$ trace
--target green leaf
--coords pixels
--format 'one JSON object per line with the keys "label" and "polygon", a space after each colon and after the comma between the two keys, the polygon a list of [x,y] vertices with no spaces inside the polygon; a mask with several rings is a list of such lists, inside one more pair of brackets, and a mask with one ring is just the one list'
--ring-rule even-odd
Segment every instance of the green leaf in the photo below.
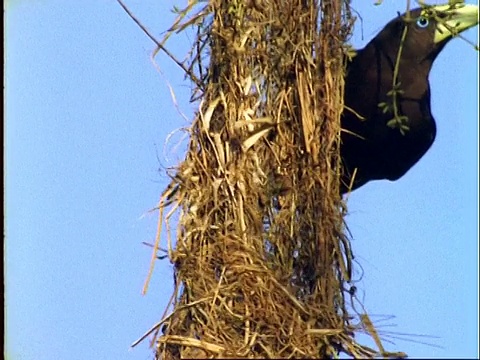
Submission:
{"label": "green leaf", "polygon": [[393,118],[387,122],[387,126],[392,127],[390,128],[394,128],[398,127],[398,123],[396,119],[394,118]]}
{"label": "green leaf", "polygon": [[465,0],[449,0],[448,3],[448,5],[453,6],[457,4],[461,4],[465,3]]}

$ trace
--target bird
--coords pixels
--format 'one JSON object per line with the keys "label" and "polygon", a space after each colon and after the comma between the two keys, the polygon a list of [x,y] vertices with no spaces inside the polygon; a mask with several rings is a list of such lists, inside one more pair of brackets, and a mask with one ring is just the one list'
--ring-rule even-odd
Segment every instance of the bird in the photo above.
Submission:
{"label": "bird", "polygon": [[423,156],[433,144],[436,134],[436,123],[431,111],[429,75],[434,61],[447,43],[458,34],[478,24],[478,6],[456,2],[449,5],[426,6],[412,10],[393,19],[361,50],[354,51],[354,55],[347,61],[344,90],[344,108],[341,118],[341,132],[340,155],[342,160],[341,189],[342,194],[355,190],[373,180],[385,180],[395,181],[407,173]]}

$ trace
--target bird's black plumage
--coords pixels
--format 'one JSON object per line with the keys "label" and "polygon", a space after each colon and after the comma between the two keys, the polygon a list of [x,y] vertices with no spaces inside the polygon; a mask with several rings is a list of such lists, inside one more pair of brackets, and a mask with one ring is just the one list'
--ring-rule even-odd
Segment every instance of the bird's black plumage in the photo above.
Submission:
{"label": "bird's black plumage", "polygon": [[[456,34],[478,24],[478,7],[472,5],[458,4],[450,6],[434,6],[423,9],[415,9],[394,19],[363,49],[358,51],[348,64],[345,82],[344,111],[342,117],[341,155],[343,164],[342,193],[358,188],[369,181],[382,179],[397,180],[407,172],[427,151],[433,143],[436,133],[436,124],[431,112],[430,101],[430,88],[428,78],[433,62],[448,41]],[[398,62],[398,71],[394,70]]]}

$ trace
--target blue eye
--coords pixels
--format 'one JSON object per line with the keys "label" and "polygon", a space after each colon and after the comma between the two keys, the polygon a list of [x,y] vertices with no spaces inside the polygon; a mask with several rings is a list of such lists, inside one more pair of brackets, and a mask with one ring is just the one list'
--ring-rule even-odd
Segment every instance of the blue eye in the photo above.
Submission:
{"label": "blue eye", "polygon": [[423,16],[420,16],[417,20],[416,22],[417,26],[421,28],[425,28],[428,27],[429,23],[429,19]]}

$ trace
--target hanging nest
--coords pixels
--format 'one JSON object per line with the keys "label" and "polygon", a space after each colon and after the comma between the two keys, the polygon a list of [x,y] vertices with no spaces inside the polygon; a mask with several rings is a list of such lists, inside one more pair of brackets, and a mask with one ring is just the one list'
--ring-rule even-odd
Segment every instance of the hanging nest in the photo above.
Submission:
{"label": "hanging nest", "polygon": [[[197,35],[188,60],[179,64],[195,86],[193,93],[200,106],[190,129],[190,139],[185,160],[170,172],[171,180],[159,203],[160,219],[155,251],[165,222],[169,258],[174,267],[175,290],[165,317],[154,327],[156,359],[199,358],[334,358],[341,352],[357,357],[404,356],[385,352],[372,323],[365,313],[358,315],[346,304],[354,295],[352,280],[352,255],[343,217],[346,211],[339,189],[340,163],[339,149],[346,48],[353,22],[348,1],[268,0],[190,1],[186,9],[178,11],[178,16],[164,40],[174,33],[193,27]],[[373,337],[379,349],[375,350],[356,342],[354,335],[358,331],[367,332]],[[172,214],[179,214],[175,232],[171,229]]]}

